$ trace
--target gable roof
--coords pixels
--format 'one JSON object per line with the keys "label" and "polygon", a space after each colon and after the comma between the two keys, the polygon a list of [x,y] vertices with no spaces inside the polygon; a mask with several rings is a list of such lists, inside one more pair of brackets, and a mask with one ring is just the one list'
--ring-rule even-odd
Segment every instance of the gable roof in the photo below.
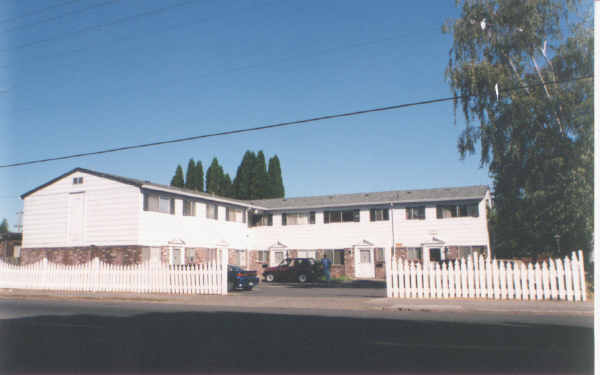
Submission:
{"label": "gable roof", "polygon": [[486,185],[477,185],[473,186],[429,189],[405,190],[401,190],[381,192],[347,194],[327,195],[308,197],[284,198],[257,200],[252,200],[251,203],[274,210],[291,209],[303,209],[325,207],[372,205],[398,203],[407,203],[430,202],[460,200],[482,200],[489,189]]}
{"label": "gable roof", "polygon": [[308,209],[315,208],[372,205],[378,205],[394,203],[408,203],[433,202],[459,200],[482,200],[489,189],[488,186],[482,185],[459,187],[409,190],[400,190],[381,192],[327,195],[307,197],[281,198],[257,200],[241,200],[223,197],[208,193],[182,188],[159,184],[147,181],[119,176],[78,167],[43,184],[21,195],[22,199],[39,190],[75,172],[81,172],[89,174],[142,188],[161,190],[204,198],[210,200],[267,210]]}
{"label": "gable roof", "polygon": [[207,193],[197,191],[189,189],[176,187],[154,183],[146,180],[142,180],[105,173],[78,167],[67,172],[21,195],[22,200],[23,199],[33,193],[42,189],[67,176],[76,172],[80,172],[115,181],[126,184],[132,185],[141,188],[146,188],[150,189],[155,188],[171,192],[200,197],[208,199],[239,204],[243,206],[248,206],[249,202],[230,198],[222,197]]}

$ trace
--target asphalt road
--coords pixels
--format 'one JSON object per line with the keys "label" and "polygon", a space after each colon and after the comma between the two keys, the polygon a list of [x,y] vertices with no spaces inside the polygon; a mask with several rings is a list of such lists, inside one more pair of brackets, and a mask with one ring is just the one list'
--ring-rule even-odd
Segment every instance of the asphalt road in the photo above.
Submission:
{"label": "asphalt road", "polygon": [[211,306],[191,306],[151,303],[109,303],[77,301],[0,300],[0,374],[21,373],[82,373],[86,374],[117,373],[266,373],[272,372],[317,373],[329,372],[348,373],[430,373],[434,372],[507,373],[593,373],[593,328],[585,327],[513,319],[505,321],[502,314],[486,314],[486,319],[473,323],[464,313],[461,319],[433,319],[429,312],[412,312],[408,315],[395,312],[376,312],[337,316],[330,310],[326,314],[267,309],[238,311]]}

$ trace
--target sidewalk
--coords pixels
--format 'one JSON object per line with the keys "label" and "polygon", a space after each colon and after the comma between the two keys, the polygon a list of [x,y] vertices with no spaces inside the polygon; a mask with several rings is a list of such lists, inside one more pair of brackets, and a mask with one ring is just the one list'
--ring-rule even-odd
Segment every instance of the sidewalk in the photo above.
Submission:
{"label": "sidewalk", "polygon": [[227,296],[211,295],[180,295],[158,294],[90,292],[68,292],[32,290],[0,289],[0,299],[66,300],[92,301],[108,303],[129,302],[198,305],[216,307],[247,308],[298,309],[331,310],[420,312],[487,312],[573,315],[580,316],[593,316],[594,310],[593,301],[580,302],[546,301],[486,300],[466,299],[411,299],[389,298],[339,297],[318,298],[310,297],[289,297],[246,295],[242,293],[231,293]]}

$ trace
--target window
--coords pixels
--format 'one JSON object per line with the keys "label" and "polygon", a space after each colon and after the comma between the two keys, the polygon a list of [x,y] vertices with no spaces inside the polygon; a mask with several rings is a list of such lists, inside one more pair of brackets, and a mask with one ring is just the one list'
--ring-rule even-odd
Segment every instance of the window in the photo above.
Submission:
{"label": "window", "polygon": [[77,184],[82,184],[83,182],[83,177],[74,177],[73,179],[73,183],[74,185]]}
{"label": "window", "polygon": [[460,217],[478,217],[479,215],[478,203],[473,203],[471,204],[443,205],[437,206],[437,219]]}
{"label": "window", "polygon": [[268,251],[263,250],[259,250],[257,253],[257,262],[262,263],[267,263],[268,261]]}
{"label": "window", "polygon": [[300,258],[316,258],[316,251],[314,250],[298,250],[297,255]]}
{"label": "window", "polygon": [[232,250],[233,252],[233,261],[234,265],[244,267],[246,262],[245,261],[245,251],[243,250]]}
{"label": "window", "polygon": [[328,211],[324,211],[324,224],[330,223],[349,222],[360,222],[360,210],[355,209],[353,210],[348,210]]}
{"label": "window", "polygon": [[194,201],[190,200],[183,200],[183,216],[196,216],[196,205]]}
{"label": "window", "polygon": [[417,207],[407,207],[406,210],[406,219],[409,220],[424,220],[425,218],[425,206],[421,206]]}
{"label": "window", "polygon": [[464,258],[468,257],[472,254],[472,250],[470,246],[461,246],[463,247],[458,247],[458,258]]}
{"label": "window", "polygon": [[374,209],[370,209],[370,221],[388,221],[389,219],[389,209],[385,208],[376,208]]}
{"label": "window", "polygon": [[207,218],[217,220],[218,218],[218,206],[213,204],[207,204],[206,215]]}
{"label": "window", "polygon": [[158,194],[144,193],[144,211],[149,211],[165,213],[174,214],[175,212],[175,202],[174,198],[167,197],[163,196],[159,196]]}
{"label": "window", "polygon": [[185,249],[185,260],[186,264],[193,264],[195,259],[196,253],[195,249]]}
{"label": "window", "polygon": [[314,224],[314,218],[315,212],[306,212],[304,213],[282,213],[282,225],[295,225]]}
{"label": "window", "polygon": [[375,262],[377,263],[381,263],[385,261],[384,248],[375,248],[374,251]]}
{"label": "window", "polygon": [[326,255],[328,259],[330,259],[334,265],[343,265],[345,260],[344,257],[344,250],[342,249],[338,249],[334,250],[324,250],[324,255]]}
{"label": "window", "polygon": [[407,248],[407,259],[411,261],[420,261],[422,258],[422,248],[418,247],[420,248]]}
{"label": "window", "polygon": [[272,226],[272,214],[255,214],[251,216],[249,226],[253,227],[260,226]]}
{"label": "window", "polygon": [[226,219],[227,221],[236,222],[245,222],[245,213],[243,209],[239,208],[226,207]]}

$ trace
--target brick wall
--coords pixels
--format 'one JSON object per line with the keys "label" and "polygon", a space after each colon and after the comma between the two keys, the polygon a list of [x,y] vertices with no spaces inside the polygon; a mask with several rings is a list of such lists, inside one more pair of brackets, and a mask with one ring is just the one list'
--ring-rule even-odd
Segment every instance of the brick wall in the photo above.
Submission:
{"label": "brick wall", "polygon": [[25,248],[21,249],[21,264],[29,264],[38,262],[45,258],[54,263],[69,265],[73,265],[86,263],[97,257],[103,262],[111,264],[116,264],[125,265],[142,263],[143,246],[127,246],[111,247],[113,246],[99,247],[94,246],[92,247],[49,248]]}

